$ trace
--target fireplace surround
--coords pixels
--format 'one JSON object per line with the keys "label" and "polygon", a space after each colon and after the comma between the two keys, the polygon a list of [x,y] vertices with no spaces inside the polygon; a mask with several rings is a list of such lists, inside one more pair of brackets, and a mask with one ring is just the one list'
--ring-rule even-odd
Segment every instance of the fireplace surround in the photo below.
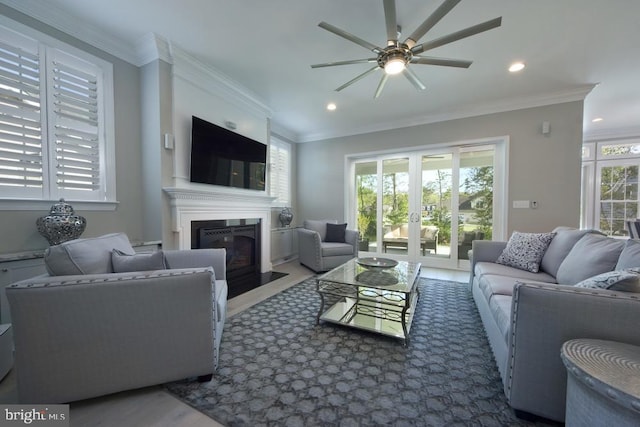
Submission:
{"label": "fireplace surround", "polygon": [[[269,196],[264,192],[248,190],[240,191],[214,186],[202,186],[207,188],[200,189],[175,187],[168,187],[163,189],[169,198],[171,210],[171,230],[173,234],[173,247],[180,249],[192,249],[194,240],[198,241],[198,235],[194,236],[194,223],[210,223],[213,229],[217,228],[217,224],[223,224],[236,226],[257,225],[256,230],[255,254],[256,260],[256,273],[263,275],[272,271],[272,265],[270,259],[270,246],[271,204],[275,198]],[[228,280],[230,288],[234,280]]]}

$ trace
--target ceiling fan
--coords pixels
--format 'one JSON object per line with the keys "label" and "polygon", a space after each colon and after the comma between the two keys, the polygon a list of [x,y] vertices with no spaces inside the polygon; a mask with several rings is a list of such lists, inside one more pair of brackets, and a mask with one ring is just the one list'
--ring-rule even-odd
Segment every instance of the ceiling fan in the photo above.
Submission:
{"label": "ceiling fan", "polygon": [[325,22],[319,22],[319,26],[324,29],[370,50],[378,56],[374,58],[359,59],[310,65],[315,68],[364,63],[375,63],[376,65],[334,90],[340,91],[379,69],[383,69],[384,73],[373,98],[379,97],[390,75],[402,73],[418,90],[424,90],[425,86],[411,69],[409,64],[419,64],[467,68],[471,65],[472,61],[432,57],[418,55],[424,52],[500,26],[502,17],[496,18],[421,44],[417,44],[419,40],[462,0],[446,0],[410,35],[403,42],[399,42],[400,28],[396,21],[396,9],[395,0],[383,0],[387,38],[386,47],[382,48]]}

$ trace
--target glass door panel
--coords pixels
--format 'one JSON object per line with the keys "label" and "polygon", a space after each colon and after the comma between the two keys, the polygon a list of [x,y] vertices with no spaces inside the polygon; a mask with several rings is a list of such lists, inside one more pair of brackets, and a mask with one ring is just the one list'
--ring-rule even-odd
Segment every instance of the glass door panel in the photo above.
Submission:
{"label": "glass door panel", "polygon": [[[363,239],[360,248],[361,256],[376,256],[423,262],[423,266],[457,269],[469,267],[468,254],[473,240],[503,238],[505,218],[504,193],[505,144],[486,143],[476,145],[443,147],[438,149],[378,155],[373,157],[354,159],[351,170],[352,184],[348,205],[348,218],[352,223],[356,223]],[[625,184],[624,193],[637,197],[637,183],[631,179]]]}
{"label": "glass door panel", "polygon": [[377,207],[378,182],[377,165],[377,160],[368,162],[356,163],[355,168],[355,179],[356,189],[355,193],[356,223],[360,234],[359,251],[367,252],[371,251],[376,253]]}
{"label": "glass door panel", "polygon": [[408,255],[410,247],[409,206],[410,193],[409,188],[409,157],[386,159],[382,161],[382,207],[381,235],[382,239],[381,244],[382,253],[401,255]]}
{"label": "glass door panel", "polygon": [[436,256],[442,258],[449,258],[451,253],[452,217],[453,161],[453,153],[443,153],[441,154],[430,154],[422,156],[421,167],[422,204],[420,235],[420,253],[424,256]]}
{"label": "glass door panel", "polygon": [[481,150],[461,152],[460,157],[459,202],[458,216],[459,220],[458,227],[458,259],[469,259],[469,252],[473,240],[492,240],[493,216],[494,160],[494,148]]}
{"label": "glass door panel", "polygon": [[603,165],[598,168],[599,196],[599,229],[606,234],[612,236],[624,236],[628,235],[625,220],[635,220],[638,216],[638,175],[639,169],[638,165],[630,162],[626,164],[619,162],[615,165]]}

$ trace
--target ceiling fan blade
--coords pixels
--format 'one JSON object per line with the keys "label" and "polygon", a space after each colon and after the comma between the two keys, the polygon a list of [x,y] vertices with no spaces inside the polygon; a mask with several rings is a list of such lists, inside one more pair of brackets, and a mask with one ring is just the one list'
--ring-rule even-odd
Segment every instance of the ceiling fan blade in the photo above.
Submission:
{"label": "ceiling fan blade", "polygon": [[450,34],[419,45],[414,46],[411,50],[414,55],[458,40],[472,36],[477,34],[500,26],[502,17],[499,17],[471,27]]}
{"label": "ceiling fan blade", "polygon": [[469,68],[473,61],[460,60],[443,58],[427,57],[414,56],[410,62],[416,64],[434,65],[439,66],[444,66],[464,68]]}
{"label": "ceiling fan blade", "polygon": [[345,65],[365,63],[375,63],[377,62],[377,58],[369,58],[367,59],[350,60],[344,61],[338,61],[311,65],[311,68],[316,68],[336,66]]}
{"label": "ceiling fan blade", "polygon": [[334,26],[323,21],[318,24],[318,26],[326,30],[346,39],[370,50],[376,53],[381,53],[382,49],[354,35],[340,29]]}
{"label": "ceiling fan blade", "polygon": [[421,39],[424,35],[462,0],[445,0],[413,33],[406,39],[405,43],[411,48],[416,45],[417,41]]}
{"label": "ceiling fan blade", "polygon": [[379,69],[381,67],[377,66],[376,66],[372,68],[359,75],[336,89],[334,90],[337,92],[342,90],[347,87],[363,78]]}
{"label": "ceiling fan blade", "polygon": [[383,76],[379,83],[379,84],[374,95],[374,99],[377,99],[380,95],[385,85],[389,75],[385,73],[383,73]]}
{"label": "ceiling fan blade", "polygon": [[419,90],[423,90],[427,87],[422,83],[414,72],[408,67],[404,69],[403,73],[408,80]]}
{"label": "ceiling fan blade", "polygon": [[396,13],[396,9],[395,0],[383,0],[387,38],[388,44],[397,42],[398,36],[398,31]]}

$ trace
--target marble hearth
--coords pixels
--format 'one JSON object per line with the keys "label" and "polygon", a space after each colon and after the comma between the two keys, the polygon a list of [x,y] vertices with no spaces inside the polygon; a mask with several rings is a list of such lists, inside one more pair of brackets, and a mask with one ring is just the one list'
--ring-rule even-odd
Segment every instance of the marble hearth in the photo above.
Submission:
{"label": "marble hearth", "polygon": [[271,271],[272,267],[270,259],[270,243],[271,205],[274,198],[261,192],[236,192],[225,188],[209,190],[200,190],[172,187],[163,189],[170,199],[171,211],[171,225],[179,249],[190,249],[192,244],[192,221],[199,221],[259,219],[262,225],[260,229],[260,272],[265,273]]}

